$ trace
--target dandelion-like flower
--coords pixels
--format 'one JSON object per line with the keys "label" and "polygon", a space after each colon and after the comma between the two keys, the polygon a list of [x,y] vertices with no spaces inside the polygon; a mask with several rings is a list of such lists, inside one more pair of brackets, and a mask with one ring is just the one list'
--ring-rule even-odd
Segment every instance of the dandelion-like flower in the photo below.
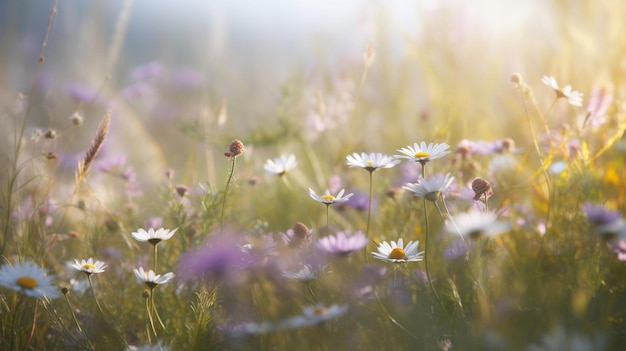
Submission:
{"label": "dandelion-like flower", "polygon": [[453,182],[454,178],[449,173],[444,176],[437,176],[426,179],[421,179],[416,183],[409,183],[402,188],[412,192],[416,196],[420,197],[424,197],[428,200],[434,202],[438,200],[444,190]]}
{"label": "dandelion-like flower", "polygon": [[58,289],[51,283],[52,277],[48,276],[46,271],[35,264],[30,262],[19,262],[14,265],[6,264],[0,267],[0,286],[13,290],[34,298],[48,298],[52,299],[60,296]]}
{"label": "dandelion-like flower", "polygon": [[137,278],[141,282],[145,283],[148,287],[152,289],[158,285],[166,284],[174,277],[174,273],[170,272],[162,275],[156,274],[153,270],[145,271],[142,266],[138,269],[134,269],[134,273]]}
{"label": "dandelion-like flower", "polygon": [[72,264],[72,267],[89,275],[94,274],[101,273],[105,272],[105,268],[107,268],[107,266],[104,262],[100,261],[94,261],[91,257],[87,260],[83,260],[79,261],[76,258],[74,264]]}
{"label": "dandelion-like flower", "polygon": [[573,91],[570,85],[565,86],[561,89],[558,84],[555,78],[551,76],[543,76],[541,80],[543,83],[550,87],[555,91],[557,98],[565,98],[568,102],[570,104],[574,106],[582,106],[582,100],[583,94],[577,91]]}
{"label": "dandelion-like flower", "polygon": [[344,232],[339,232],[336,234],[323,237],[318,240],[316,244],[319,249],[331,254],[342,255],[344,256],[361,249],[367,245],[368,240],[364,233],[359,231],[350,235]]}
{"label": "dandelion-like flower", "polygon": [[335,196],[330,194],[330,192],[327,188],[324,195],[318,195],[316,192],[309,188],[309,193],[310,197],[316,201],[327,205],[344,202],[348,201],[353,195],[353,193],[351,193],[344,195],[345,189],[343,189]]}
{"label": "dandelion-like flower", "polygon": [[420,144],[416,143],[412,146],[408,146],[397,151],[404,155],[394,155],[395,158],[407,159],[415,162],[419,162],[423,165],[432,160],[443,157],[451,151],[447,150],[451,147],[445,143],[431,143],[427,145],[424,141]]}
{"label": "dandelion-like flower", "polygon": [[391,168],[400,163],[401,161],[393,158],[393,157],[381,154],[382,153],[369,153],[371,154],[361,153],[362,154],[352,153],[354,154],[346,156],[347,162],[348,167],[358,167],[363,168],[368,171],[372,172],[380,168]]}
{"label": "dandelion-like flower", "polygon": [[274,158],[273,160],[268,159],[265,165],[264,164],[264,169],[268,174],[282,176],[292,170],[297,166],[297,161],[294,155],[290,154],[291,155],[282,155],[278,158]]}
{"label": "dandelion-like flower", "polygon": [[403,239],[399,238],[397,242],[393,241],[389,243],[385,241],[378,245],[378,252],[372,252],[373,257],[381,260],[396,263],[401,263],[417,261],[422,261],[423,259],[424,252],[418,252],[419,241],[409,241],[406,246],[403,246]]}
{"label": "dandelion-like flower", "polygon": [[164,240],[167,240],[171,238],[177,230],[178,228],[171,230],[161,228],[155,231],[153,228],[148,229],[148,231],[140,228],[138,231],[131,234],[134,239],[141,242],[148,242],[155,245]]}
{"label": "dandelion-like flower", "polygon": [[478,239],[484,236],[488,237],[492,237],[510,229],[510,224],[503,222],[497,220],[497,216],[494,212],[488,211],[483,212],[475,210],[459,214],[453,217],[453,221],[446,221],[446,228],[449,233],[458,233],[463,237],[467,237],[471,239]]}

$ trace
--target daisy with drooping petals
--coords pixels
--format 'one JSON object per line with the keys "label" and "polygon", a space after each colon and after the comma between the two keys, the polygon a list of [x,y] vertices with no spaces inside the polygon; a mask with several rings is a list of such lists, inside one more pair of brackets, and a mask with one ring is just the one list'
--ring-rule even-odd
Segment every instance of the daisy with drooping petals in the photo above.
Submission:
{"label": "daisy with drooping petals", "polygon": [[13,290],[34,298],[47,298],[52,299],[60,296],[58,289],[51,283],[52,277],[48,276],[46,271],[35,264],[30,262],[19,262],[14,265],[6,264],[0,267],[0,286]]}
{"label": "daisy with drooping petals", "polygon": [[565,98],[570,105],[575,106],[582,106],[582,100],[583,94],[577,91],[573,91],[570,85],[565,86],[561,89],[553,76],[543,76],[541,80],[543,83],[550,87],[555,91],[557,99],[560,98]]}
{"label": "daisy with drooping petals", "polygon": [[380,168],[391,168],[400,163],[401,161],[393,158],[393,157],[384,155],[380,153],[369,153],[371,154],[362,153],[360,154],[354,153],[346,157],[347,161],[347,165],[350,167],[358,167],[363,168],[368,171],[372,172]]}
{"label": "daisy with drooping petals", "polygon": [[450,152],[448,149],[451,147],[446,143],[430,143],[427,145],[424,141],[420,144],[416,143],[412,146],[396,150],[404,155],[395,155],[394,158],[402,158],[410,160],[410,161],[419,162],[423,165],[430,161],[434,159],[440,158],[444,156]]}
{"label": "daisy with drooping petals", "polygon": [[288,155],[282,155],[278,158],[274,158],[273,160],[268,159],[265,165],[264,164],[264,169],[268,174],[282,176],[292,170],[297,166],[297,162],[294,154]]}
{"label": "daisy with drooping petals", "polygon": [[158,285],[166,284],[174,277],[174,273],[170,272],[162,275],[156,274],[153,270],[145,271],[142,266],[138,269],[134,269],[134,273],[137,278],[141,282],[145,283],[148,287],[152,289]]}
{"label": "daisy with drooping petals", "polygon": [[83,260],[79,261],[75,258],[75,263],[70,266],[78,270],[83,272],[88,275],[94,274],[101,273],[105,272],[105,268],[107,268],[107,266],[104,262],[100,261],[95,261],[95,263],[91,257],[87,260]]}
{"label": "daisy with drooping petals", "polygon": [[426,179],[421,179],[416,183],[409,183],[402,188],[412,192],[415,196],[419,197],[423,197],[432,202],[436,202],[440,198],[443,191],[450,186],[454,179],[449,173],[444,176],[437,176]]}
{"label": "daisy with drooping petals", "polygon": [[161,228],[155,231],[153,228],[149,228],[148,231],[140,228],[137,232],[130,233],[135,240],[142,242],[148,242],[155,245],[164,240],[167,240],[171,238],[177,230],[178,228],[171,230]]}
{"label": "daisy with drooping petals", "polygon": [[407,245],[403,247],[403,239],[399,238],[396,244],[396,241],[387,242],[383,242],[378,245],[378,252],[371,252],[375,259],[396,263],[402,263],[418,261],[422,261],[423,259],[424,252],[418,252],[419,241],[409,241]]}

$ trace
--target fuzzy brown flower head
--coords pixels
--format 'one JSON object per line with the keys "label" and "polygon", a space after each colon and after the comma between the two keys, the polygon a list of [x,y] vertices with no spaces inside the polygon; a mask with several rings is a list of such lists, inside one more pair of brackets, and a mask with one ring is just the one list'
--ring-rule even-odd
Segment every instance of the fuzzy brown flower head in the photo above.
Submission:
{"label": "fuzzy brown flower head", "polygon": [[303,238],[308,234],[310,230],[306,225],[301,222],[296,222],[292,228],[294,235],[295,236],[299,238]]}
{"label": "fuzzy brown flower head", "polygon": [[506,138],[501,141],[502,151],[505,152],[509,152],[515,149],[515,143],[513,139],[509,138]]}
{"label": "fuzzy brown flower head", "polygon": [[481,178],[476,178],[476,179],[472,181],[471,187],[475,193],[473,200],[478,201],[483,195],[487,198],[494,194],[489,182]]}
{"label": "fuzzy brown flower head", "polygon": [[49,139],[55,139],[57,134],[55,130],[51,129],[48,129],[44,134],[44,138]]}
{"label": "fuzzy brown flower head", "polygon": [[225,156],[230,158],[235,157],[236,157],[242,154],[244,150],[244,144],[239,140],[235,140],[230,143],[228,152],[224,153]]}

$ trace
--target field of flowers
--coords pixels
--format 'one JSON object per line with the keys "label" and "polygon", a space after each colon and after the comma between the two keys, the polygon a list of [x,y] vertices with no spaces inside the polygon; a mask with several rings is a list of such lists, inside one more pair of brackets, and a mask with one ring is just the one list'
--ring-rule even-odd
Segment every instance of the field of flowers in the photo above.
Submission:
{"label": "field of flowers", "polygon": [[626,344],[626,69],[623,1],[477,1],[475,6],[452,0],[411,4],[417,23],[402,27],[383,1],[362,2],[354,26],[366,34],[351,41],[346,33],[325,33],[299,37],[284,27],[284,35],[310,46],[280,47],[274,39],[256,42],[251,24],[232,35],[215,36],[220,27],[176,27],[186,19],[175,12],[145,23],[150,2],[140,1],[99,2],[55,1],[0,4],[0,333],[0,350],[621,350]]}

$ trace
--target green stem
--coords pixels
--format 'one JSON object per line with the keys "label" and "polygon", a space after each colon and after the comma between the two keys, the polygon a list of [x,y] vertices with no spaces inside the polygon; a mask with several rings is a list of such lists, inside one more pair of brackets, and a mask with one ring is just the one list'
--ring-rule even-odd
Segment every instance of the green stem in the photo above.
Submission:
{"label": "green stem", "polygon": [[229,187],[233,179],[234,171],[236,163],[236,157],[232,157],[231,168],[230,170],[228,179],[226,184],[222,201],[222,206],[220,218],[220,232],[222,231],[224,218],[225,209],[226,203],[226,199],[228,192]]}
{"label": "green stem", "polygon": [[154,259],[153,266],[153,270],[155,273],[156,275],[157,269],[157,263],[158,251],[157,247],[158,243],[155,243],[153,246],[153,253]]}
{"label": "green stem", "polygon": [[[145,297],[146,303],[146,308],[149,320],[149,323],[153,333],[155,337],[159,338],[158,337],[152,316],[151,309],[152,311],[152,303],[151,305],[153,293],[153,288],[151,288],[150,291],[150,296]],[[148,339],[149,343],[152,343],[151,338],[149,331],[148,330],[147,336],[148,334]]]}
{"label": "green stem", "polygon": [[326,204],[326,231],[328,235],[330,233],[329,220],[329,210],[330,204]]}
{"label": "green stem", "polygon": [[64,294],[65,299],[72,316],[72,317],[79,332],[83,333],[83,331],[78,321],[74,311],[70,302],[67,294]]}
{"label": "green stem", "polygon": [[373,171],[370,171],[370,180],[369,195],[368,212],[366,228],[366,237],[370,238],[369,237],[370,222],[371,216],[372,201],[373,191]]}
{"label": "green stem", "polygon": [[104,315],[104,312],[96,296],[94,287],[93,286],[92,277],[91,277],[92,275],[88,273],[87,275],[90,286],[94,300],[100,312]]}

